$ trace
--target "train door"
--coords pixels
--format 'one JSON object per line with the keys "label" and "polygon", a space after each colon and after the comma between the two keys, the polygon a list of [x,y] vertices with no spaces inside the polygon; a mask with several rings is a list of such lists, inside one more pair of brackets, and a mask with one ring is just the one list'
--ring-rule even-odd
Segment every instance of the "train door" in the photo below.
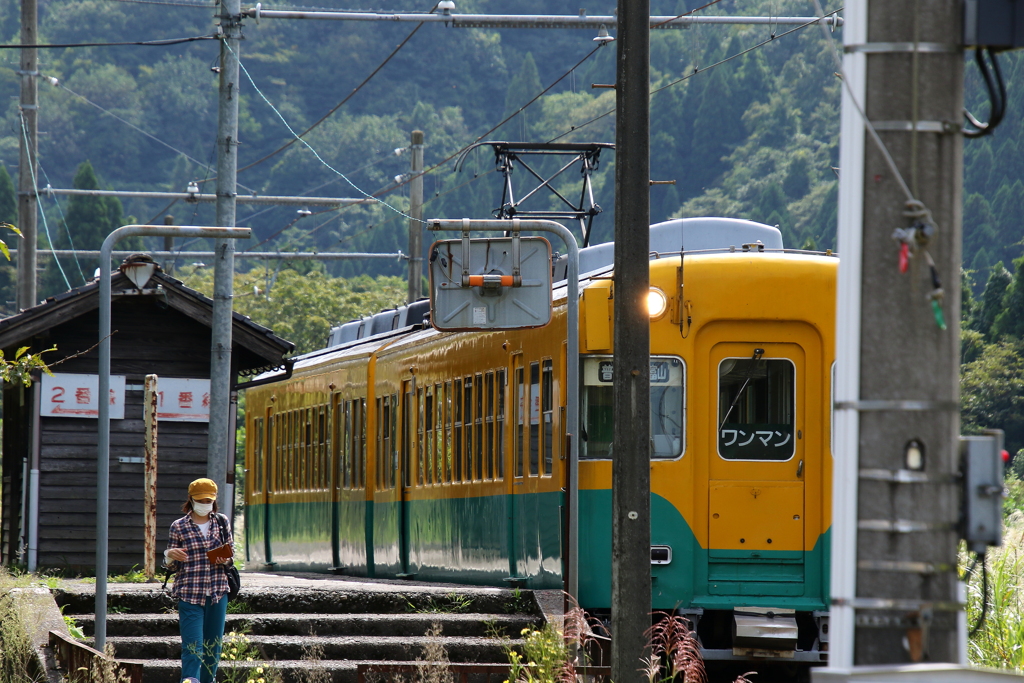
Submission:
{"label": "train door", "polygon": [[347,485],[346,477],[349,471],[348,436],[350,432],[350,419],[348,413],[348,402],[343,401],[339,393],[334,393],[331,400],[332,430],[330,459],[331,467],[331,525],[332,567],[337,568],[341,567],[341,509],[343,492]]}
{"label": "train door", "polygon": [[413,433],[415,433],[415,380],[404,380],[402,383],[400,417],[400,457],[397,462],[400,469],[399,484],[399,494],[397,498],[398,512],[400,567],[400,576],[409,576],[415,572],[410,569],[409,557],[410,553],[410,526],[409,503],[414,480],[413,472],[415,460]]}
{"label": "train door", "polygon": [[797,343],[749,343],[719,342],[712,347],[709,367],[709,417],[711,421],[708,475],[708,590],[711,595],[754,596],[801,596],[804,592],[806,452],[803,431],[806,427],[806,386],[809,380],[805,349]]}
{"label": "train door", "polygon": [[276,446],[278,439],[277,417],[272,408],[268,408],[266,412],[265,430],[259,430],[260,436],[263,440],[260,450],[262,463],[256,468],[260,472],[262,493],[264,556],[266,565],[273,564],[272,542],[271,542],[273,506],[271,504],[271,491],[276,490],[280,477],[274,474],[280,471],[280,455]]}

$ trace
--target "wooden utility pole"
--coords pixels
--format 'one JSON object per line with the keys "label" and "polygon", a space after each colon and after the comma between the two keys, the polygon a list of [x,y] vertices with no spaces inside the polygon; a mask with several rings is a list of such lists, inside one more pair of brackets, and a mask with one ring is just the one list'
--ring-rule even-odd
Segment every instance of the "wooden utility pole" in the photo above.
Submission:
{"label": "wooden utility pole", "polygon": [[[18,227],[22,233],[22,238],[18,244],[16,307],[20,310],[35,305],[37,297],[36,279],[37,257],[37,201],[35,175],[37,165],[38,109],[38,69],[37,50],[34,46],[21,48],[20,70],[21,82],[18,132],[20,147],[18,193]],[[37,0],[22,0],[21,11],[21,45],[37,45]]]}
{"label": "wooden utility pole", "polygon": [[651,624],[650,531],[650,399],[649,395],[650,325],[647,303],[649,288],[649,0],[619,0],[617,41],[614,302],[614,373],[613,406],[617,418],[614,426],[612,477],[612,610],[611,679],[619,683],[647,680],[641,666],[647,650],[645,632]]}
{"label": "wooden utility pole", "polygon": [[[959,408],[958,399],[962,177],[963,63],[960,0],[861,0],[847,4],[841,139],[838,252],[842,255],[838,300],[837,347],[835,506],[833,525],[831,668],[918,662],[959,662],[964,649],[957,633],[961,598],[957,579],[958,463]],[[892,238],[895,228],[914,230],[909,270],[900,271],[900,244]],[[898,176],[873,140],[854,102],[859,103],[900,171]],[[942,287],[932,280],[929,255]]]}
{"label": "wooden utility pole", "polygon": [[422,293],[423,262],[422,253],[422,232],[424,228],[422,217],[423,192],[424,136],[422,131],[416,130],[411,132],[411,169],[409,217],[409,237],[408,244],[409,254],[408,289],[407,302],[411,303],[419,299]]}

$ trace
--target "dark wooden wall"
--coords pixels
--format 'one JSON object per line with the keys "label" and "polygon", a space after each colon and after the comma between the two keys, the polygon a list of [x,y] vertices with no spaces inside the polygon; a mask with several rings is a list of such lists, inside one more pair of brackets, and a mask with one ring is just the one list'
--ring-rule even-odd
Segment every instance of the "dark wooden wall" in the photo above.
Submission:
{"label": "dark wooden wall", "polygon": [[[97,420],[89,419],[43,417],[41,423],[40,484],[38,566],[89,572],[95,564],[95,537]],[[128,385],[141,385],[146,374],[170,377],[209,378],[210,328],[162,304],[157,296],[114,297],[111,374],[125,375]],[[136,565],[143,567],[143,464],[118,462],[120,457],[140,457],[144,455],[143,391],[127,391],[124,420],[111,420],[109,532],[109,565],[111,572],[122,572]],[[207,423],[159,422],[158,477],[158,553],[162,558],[170,522],[181,516],[180,507],[186,498],[188,482],[206,475]],[[98,311],[92,311],[68,322],[52,327],[34,340],[33,351],[56,344],[58,351],[47,356],[50,362],[93,346],[97,341]],[[21,455],[31,453],[30,431],[11,429],[12,420],[30,430],[32,386],[21,410],[7,402],[12,391],[5,391],[4,476],[20,477]],[[94,350],[54,368],[58,372],[96,374],[99,354]],[[17,523],[7,506],[7,486],[4,490],[3,529],[6,541],[10,525],[17,534]],[[3,562],[13,560],[5,545]]]}

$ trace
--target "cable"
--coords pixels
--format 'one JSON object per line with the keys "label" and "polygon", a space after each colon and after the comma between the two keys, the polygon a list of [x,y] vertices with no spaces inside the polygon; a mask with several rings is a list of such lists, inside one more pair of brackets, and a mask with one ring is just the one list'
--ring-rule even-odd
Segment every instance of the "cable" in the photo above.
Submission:
{"label": "cable", "polygon": [[[422,21],[414,28],[370,74],[336,105],[299,135],[298,138],[302,138],[322,123],[344,105],[366,85],[400,51],[423,26]],[[269,159],[293,145],[298,140],[294,138],[274,151],[257,160],[237,169],[238,173],[253,167]]]}
{"label": "cable", "polygon": [[[988,123],[981,123],[968,110],[964,109],[964,116],[973,128],[963,127],[962,134],[968,138],[976,138],[991,134],[1003,119],[1006,109],[1006,88],[995,52],[990,48],[979,48],[975,48],[975,59],[982,74],[989,95],[990,105],[990,115]],[[983,56],[983,52],[987,52],[992,63],[992,73],[990,73]],[[994,74],[998,88],[994,88],[992,76]]]}
{"label": "cable", "polygon": [[965,574],[965,580],[969,582],[971,577],[977,566],[980,562],[982,569],[982,584],[981,607],[981,613],[978,620],[974,626],[969,629],[968,637],[971,638],[975,636],[983,626],[987,618],[988,602],[988,577],[985,552],[976,555],[975,559]]}
{"label": "cable", "polygon": [[[51,195],[65,229],[69,244],[71,250],[78,270],[84,284],[88,282],[85,276],[78,258],[76,247],[74,245],[73,238],[65,216],[62,210],[59,199],[55,196]],[[51,182],[43,166],[37,162],[37,167],[42,172],[47,183],[47,188],[51,188]]]}
{"label": "cable", "polygon": [[0,45],[0,49],[51,49],[93,47],[134,46],[168,46],[197,41],[216,40],[220,37],[212,34],[208,35],[176,39],[169,39],[146,41],[91,43],[65,44],[10,44]]}
{"label": "cable", "polygon": [[110,0],[113,1],[125,3],[144,4],[161,5],[191,7],[196,8],[209,9],[216,6],[216,3],[203,3],[177,2],[165,0]]}
{"label": "cable", "polygon": [[711,1],[702,6],[678,15],[672,18],[659,23],[651,27],[652,30],[660,27],[677,19],[688,16],[705,9],[720,2],[722,0],[711,0]]}
{"label": "cable", "polygon": [[238,63],[240,68],[256,92],[277,116],[291,134],[308,149],[312,152],[317,159],[327,168],[338,175],[363,196],[376,202],[395,212],[414,220],[414,219],[398,209],[366,192],[349,179],[346,175],[336,169],[324,160],[316,150],[307,142],[298,136],[279,110],[275,107],[257,85],[248,70],[241,61],[238,55],[232,49],[229,43],[225,42],[223,44],[234,56]]}
{"label": "cable", "polygon": [[[904,179],[890,153],[867,116],[860,102],[858,102],[846,76],[838,50],[825,25],[821,24],[822,31],[830,48],[837,71],[850,100],[862,121],[870,137],[882,156],[906,197],[904,216],[913,219],[913,227],[906,230],[914,230],[914,238],[911,247],[921,249],[930,269],[932,288],[926,299],[931,306],[935,323],[940,330],[946,330],[947,327],[941,305],[944,294],[939,275],[932,258],[927,249],[927,245],[937,228],[936,222],[930,210],[922,201],[916,198]],[[825,16],[818,0],[812,0],[819,20]],[[893,237],[900,241],[898,228],[893,232]]]}
{"label": "cable", "polygon": [[[69,281],[58,258],[53,253],[53,242],[49,232],[48,225],[38,192],[35,192],[35,196],[38,210],[43,222],[44,228],[50,248],[51,254],[66,285],[68,290],[72,289]],[[19,108],[19,114],[21,125],[21,130],[25,149],[33,149],[29,143],[27,133],[27,126],[24,117],[24,112]],[[33,188],[37,188],[38,184],[36,170],[32,162],[32,155],[28,155],[28,162],[30,177],[32,181]]]}
{"label": "cable", "polygon": [[[815,23],[819,23],[821,18],[840,12],[844,8],[840,8],[823,16],[795,27],[778,35],[774,35],[746,49],[703,68],[695,67],[691,73],[650,91],[652,96],[664,90],[674,86],[700,73],[706,72],[785,36],[805,28]],[[616,109],[611,109],[578,125],[574,125],[567,131],[549,140],[548,143],[554,142],[568,135],[594,123],[614,113]]]}
{"label": "cable", "polygon": [[[185,153],[110,111],[86,97],[72,90],[54,77],[43,76],[44,80],[48,80],[53,85],[81,99],[88,104],[120,122],[128,126],[137,132],[165,147],[195,164],[203,168],[208,172],[213,170],[211,167]],[[239,186],[255,194],[255,190],[238,183]]]}

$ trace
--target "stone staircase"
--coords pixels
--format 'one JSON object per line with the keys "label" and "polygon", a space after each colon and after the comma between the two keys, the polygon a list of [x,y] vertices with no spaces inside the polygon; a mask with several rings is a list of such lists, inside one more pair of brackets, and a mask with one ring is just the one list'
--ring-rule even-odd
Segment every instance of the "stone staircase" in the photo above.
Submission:
{"label": "stone staircase", "polygon": [[[283,683],[357,683],[357,665],[407,664],[424,659],[425,647],[441,641],[452,664],[508,664],[502,643],[516,646],[525,627],[542,625],[544,617],[532,592],[490,588],[439,586],[401,582],[306,579],[268,575],[261,581],[253,581],[250,574],[243,574],[243,588],[227,617],[226,631],[243,634],[255,662],[222,661],[218,682],[245,683],[249,667],[269,666],[280,672]],[[156,584],[109,584],[108,593],[107,642],[114,647],[116,658],[144,663],[143,683],[178,683],[180,674],[180,642],[174,600]],[[73,616],[88,638],[86,644],[93,645],[94,626],[92,585],[68,583],[54,595],[67,616]],[[440,637],[431,637],[428,632],[440,628]],[[505,680],[492,675],[491,681]]]}

